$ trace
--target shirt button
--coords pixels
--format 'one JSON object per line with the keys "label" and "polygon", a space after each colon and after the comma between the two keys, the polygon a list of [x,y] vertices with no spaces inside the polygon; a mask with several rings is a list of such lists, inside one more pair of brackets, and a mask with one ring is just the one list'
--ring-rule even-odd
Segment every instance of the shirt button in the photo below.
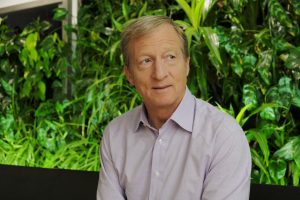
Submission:
{"label": "shirt button", "polygon": [[155,174],[158,178],[160,175],[159,171],[155,171]]}
{"label": "shirt button", "polygon": [[161,145],[163,142],[163,141],[160,137],[159,142]]}

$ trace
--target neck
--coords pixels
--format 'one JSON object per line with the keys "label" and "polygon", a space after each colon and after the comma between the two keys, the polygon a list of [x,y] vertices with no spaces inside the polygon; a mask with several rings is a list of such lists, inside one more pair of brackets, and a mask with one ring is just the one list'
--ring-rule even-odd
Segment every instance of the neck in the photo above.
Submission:
{"label": "neck", "polygon": [[157,129],[160,129],[165,122],[170,118],[171,114],[162,112],[158,112],[154,113],[148,112],[148,118],[149,122],[151,125],[152,126]]}
{"label": "neck", "polygon": [[176,107],[168,108],[162,107],[164,108],[156,108],[150,107],[146,105],[145,104],[147,112],[147,117],[150,124],[152,126],[157,129],[161,128],[165,122],[169,119],[176,109],[178,105]]}

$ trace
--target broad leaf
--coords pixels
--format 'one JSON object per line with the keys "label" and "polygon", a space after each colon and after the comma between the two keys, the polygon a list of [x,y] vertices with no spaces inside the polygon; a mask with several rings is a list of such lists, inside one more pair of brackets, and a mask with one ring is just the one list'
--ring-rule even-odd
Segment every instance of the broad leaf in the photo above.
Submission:
{"label": "broad leaf", "polygon": [[244,105],[249,105],[249,110],[252,110],[256,108],[258,104],[256,92],[256,90],[254,86],[249,84],[245,84],[243,88],[243,101]]}
{"label": "broad leaf", "polygon": [[21,91],[21,97],[29,97],[30,95],[30,93],[32,89],[32,83],[30,79],[26,79]]}
{"label": "broad leaf", "polygon": [[289,69],[293,70],[294,72],[295,78],[299,80],[300,78],[300,47],[299,47],[292,49],[289,54],[287,59],[284,64],[285,64],[285,66]]}
{"label": "broad leaf", "polygon": [[279,180],[284,177],[286,172],[287,166],[285,161],[280,159],[276,159],[278,160],[272,160],[270,161],[269,170],[271,177],[277,182],[275,183],[279,183]]}
{"label": "broad leaf", "polygon": [[68,11],[66,9],[62,8],[57,8],[55,9],[54,10],[54,14],[53,19],[57,21],[61,21],[65,19],[68,13]]}
{"label": "broad leaf", "polygon": [[283,25],[289,28],[292,28],[293,26],[293,25],[290,18],[289,17],[286,13],[284,9],[280,3],[276,0],[269,0],[269,12],[271,16],[275,18]]}
{"label": "broad leaf", "polygon": [[38,95],[41,100],[45,100],[46,92],[46,84],[42,81],[41,80],[38,84]]}
{"label": "broad leaf", "polygon": [[294,11],[299,17],[300,15],[300,1],[298,0],[292,0],[292,3],[291,4],[294,9]]}
{"label": "broad leaf", "polygon": [[35,49],[38,39],[39,36],[37,32],[36,32],[29,34],[26,39],[24,44],[24,48],[28,49],[30,51],[31,49]]}
{"label": "broad leaf", "polygon": [[271,77],[270,69],[272,60],[273,51],[271,50],[266,50],[268,51],[261,52],[259,55],[259,60],[257,64],[258,71],[260,76],[264,82],[268,85],[270,85],[270,81]]}
{"label": "broad leaf", "polygon": [[292,105],[296,106],[296,107],[300,108],[300,91],[297,87],[295,90],[294,88],[293,94]]}
{"label": "broad leaf", "polygon": [[273,121],[276,120],[276,115],[274,109],[271,107],[267,107],[260,112],[260,117],[263,119],[269,120]]}
{"label": "broad leaf", "polygon": [[[296,137],[294,137],[287,142],[284,146],[275,152],[274,155],[275,156],[279,158],[281,158],[285,160],[290,161],[296,158],[298,159],[298,153],[300,150],[300,137],[298,136]],[[300,160],[298,160],[298,161],[300,165]],[[297,151],[297,155],[296,153]]]}
{"label": "broad leaf", "polygon": [[3,79],[1,79],[1,84],[4,90],[8,95],[12,97],[16,92],[15,91],[14,87]]}

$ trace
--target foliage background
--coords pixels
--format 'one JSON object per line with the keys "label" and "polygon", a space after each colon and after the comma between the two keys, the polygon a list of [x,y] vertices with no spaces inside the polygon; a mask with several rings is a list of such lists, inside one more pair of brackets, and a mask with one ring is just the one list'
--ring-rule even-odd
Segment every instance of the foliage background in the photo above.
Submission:
{"label": "foliage background", "polygon": [[[50,26],[48,22],[37,20],[20,32],[16,32],[7,26],[4,18],[0,20],[0,163],[17,165],[97,171],[100,167],[98,158],[99,142],[106,124],[112,119],[141,103],[141,98],[127,82],[122,71],[123,61],[119,47],[121,30],[130,20],[143,15],[164,15],[172,17],[186,31],[191,51],[191,71],[188,85],[194,95],[209,102],[235,117],[245,131],[251,150],[253,163],[252,182],[287,185],[299,185],[300,167],[300,141],[299,126],[300,92],[299,88],[300,70],[300,33],[299,29],[300,9],[300,2],[296,0],[218,0],[205,1],[201,0],[154,1],[148,0],[137,1],[133,0],[114,1],[102,0],[84,1],[79,13],[77,27],[65,26],[66,31],[77,34],[77,44],[76,51],[72,52],[70,42],[63,42],[56,32],[48,32]],[[62,20],[68,13],[62,9],[55,9],[54,20]],[[66,81],[69,85],[70,96],[65,93]]]}

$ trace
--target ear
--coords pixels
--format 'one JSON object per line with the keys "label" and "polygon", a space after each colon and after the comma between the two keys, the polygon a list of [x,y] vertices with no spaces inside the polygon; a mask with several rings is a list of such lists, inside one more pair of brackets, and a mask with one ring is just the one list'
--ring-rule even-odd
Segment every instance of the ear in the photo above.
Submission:
{"label": "ear", "polygon": [[188,76],[190,69],[190,58],[189,56],[186,60],[186,76]]}
{"label": "ear", "polygon": [[130,70],[126,64],[123,69],[124,72],[129,83],[134,86],[133,76]]}

